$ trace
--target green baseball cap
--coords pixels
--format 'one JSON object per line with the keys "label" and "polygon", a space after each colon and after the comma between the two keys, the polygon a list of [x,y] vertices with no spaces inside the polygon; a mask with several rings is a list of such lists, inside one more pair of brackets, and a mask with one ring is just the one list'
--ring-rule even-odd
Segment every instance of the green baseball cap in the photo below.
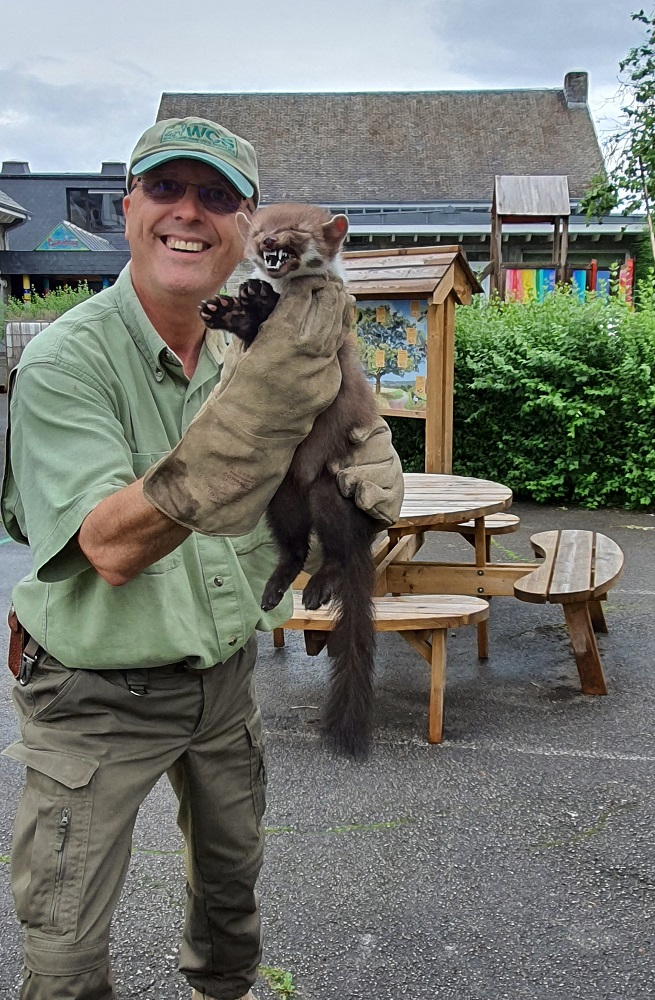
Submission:
{"label": "green baseball cap", "polygon": [[145,131],[137,143],[131,157],[127,177],[127,185],[129,191],[133,177],[141,175],[166,162],[177,159],[188,159],[197,160],[207,164],[223,174],[244,197],[259,199],[259,181],[256,154],[251,144],[215,122],[194,116],[180,119],[169,119],[160,121]]}

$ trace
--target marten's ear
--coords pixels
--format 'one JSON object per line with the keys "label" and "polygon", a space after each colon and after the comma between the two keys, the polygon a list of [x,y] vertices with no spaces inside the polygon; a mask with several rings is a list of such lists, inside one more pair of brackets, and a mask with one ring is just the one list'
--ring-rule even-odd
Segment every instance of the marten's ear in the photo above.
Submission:
{"label": "marten's ear", "polygon": [[244,241],[248,239],[252,233],[253,228],[252,224],[246,215],[242,212],[238,212],[236,216],[236,222],[237,228]]}
{"label": "marten's ear", "polygon": [[348,217],[344,214],[339,214],[334,216],[328,223],[323,224],[322,228],[324,236],[327,242],[338,247],[343,241],[348,231]]}

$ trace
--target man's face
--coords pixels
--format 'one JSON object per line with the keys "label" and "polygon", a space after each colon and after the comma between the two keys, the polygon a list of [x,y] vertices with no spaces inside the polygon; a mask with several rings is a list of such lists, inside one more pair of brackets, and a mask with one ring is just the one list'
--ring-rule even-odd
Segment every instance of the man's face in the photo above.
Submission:
{"label": "man's face", "polygon": [[[183,197],[171,204],[157,203],[145,194],[141,184],[137,183],[125,200],[126,234],[131,253],[131,272],[136,289],[147,291],[148,296],[168,299],[171,293],[199,300],[215,293],[231,274],[243,256],[243,242],[235,222],[235,212],[220,215],[208,210],[200,201],[197,187],[188,186]],[[144,175],[148,182],[164,179],[195,185],[214,187],[220,185],[230,186],[226,178],[206,164],[180,159],[162,165]],[[249,212],[244,198],[236,209]]]}

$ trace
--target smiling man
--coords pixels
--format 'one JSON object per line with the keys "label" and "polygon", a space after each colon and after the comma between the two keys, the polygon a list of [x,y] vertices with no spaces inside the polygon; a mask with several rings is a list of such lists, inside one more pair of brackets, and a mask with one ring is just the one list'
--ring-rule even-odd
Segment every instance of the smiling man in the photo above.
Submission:
{"label": "smiling man", "polygon": [[[130,161],[125,212],[131,261],[114,285],[54,322],[28,346],[10,383],[10,439],[2,495],[2,516],[11,537],[32,547],[33,569],[14,589],[12,652],[17,678],[14,691],[22,738],[4,752],[28,768],[16,819],[12,858],[12,883],[17,912],[24,929],[25,974],[20,1000],[115,1000],[109,961],[109,925],[126,875],[137,810],[158,779],[167,773],[179,801],[178,820],[187,848],[187,903],[180,966],[198,1000],[250,998],[260,958],[260,918],[255,886],[262,860],[265,772],[261,719],[253,684],[257,630],[271,630],[290,616],[288,599],[268,615],[259,608],[263,588],[277,558],[262,516],[298,445],[339,390],[340,374],[336,353],[350,322],[350,300],[339,281],[311,278],[295,280],[249,350],[237,360],[219,333],[204,330],[197,305],[222,286],[243,256],[235,212],[252,212],[260,196],[256,157],[250,144],[213,122],[185,119],[157,123],[142,136]],[[385,424],[361,434],[343,476],[344,490],[385,525],[398,516],[402,476]]]}

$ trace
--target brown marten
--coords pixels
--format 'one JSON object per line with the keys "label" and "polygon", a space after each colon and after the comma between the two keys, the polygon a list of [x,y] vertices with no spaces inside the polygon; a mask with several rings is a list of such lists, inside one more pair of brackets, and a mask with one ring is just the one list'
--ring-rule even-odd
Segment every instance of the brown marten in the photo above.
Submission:
{"label": "brown marten", "polygon": [[[306,562],[312,530],[320,542],[323,560],[303,591],[303,605],[312,611],[332,600],[339,610],[336,626],[330,637],[331,677],[323,722],[328,740],[338,749],[360,760],[367,756],[372,725],[375,640],[372,601],[374,578],[371,542],[380,525],[340,493],[334,471],[346,457],[352,445],[350,434],[355,428],[370,428],[377,414],[373,395],[364,375],[353,338],[347,339],[337,354],[343,378],[336,399],[316,420],[308,437],[299,445],[286,476],[269,505],[267,517],[281,557],[263,592],[262,607],[266,612],[277,605]],[[349,226],[345,215],[330,216],[317,206],[281,204],[258,209],[251,221],[241,213],[236,221],[245,240],[245,256],[266,280],[251,279],[241,286],[237,298],[221,295],[203,302],[199,310],[207,326],[232,332],[249,345],[274,308],[284,284],[299,276],[326,273],[339,277],[339,252]]]}

